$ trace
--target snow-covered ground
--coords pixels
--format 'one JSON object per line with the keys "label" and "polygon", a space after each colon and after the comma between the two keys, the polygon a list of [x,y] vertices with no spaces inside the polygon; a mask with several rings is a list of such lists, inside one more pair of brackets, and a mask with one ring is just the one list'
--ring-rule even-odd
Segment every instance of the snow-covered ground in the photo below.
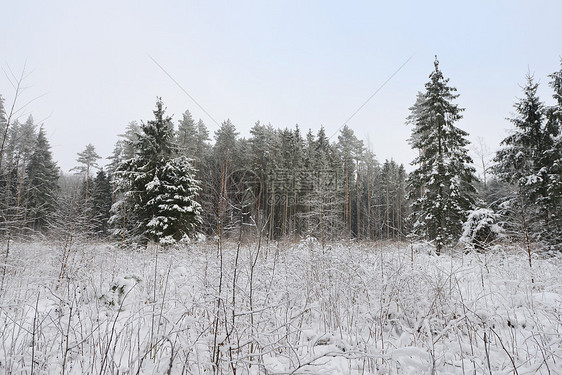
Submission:
{"label": "snow-covered ground", "polygon": [[0,371],[4,373],[64,374],[206,374],[214,372],[228,374],[536,374],[562,374],[562,256],[534,256],[531,269],[525,251],[505,247],[486,253],[432,255],[425,246],[339,243],[323,248],[313,240],[299,243],[263,244],[258,252],[257,243],[225,244],[221,255],[215,244],[195,244],[189,247],[162,250],[152,247],[138,251],[124,250],[105,244],[19,244],[13,244],[0,272],[5,270],[0,298]]}

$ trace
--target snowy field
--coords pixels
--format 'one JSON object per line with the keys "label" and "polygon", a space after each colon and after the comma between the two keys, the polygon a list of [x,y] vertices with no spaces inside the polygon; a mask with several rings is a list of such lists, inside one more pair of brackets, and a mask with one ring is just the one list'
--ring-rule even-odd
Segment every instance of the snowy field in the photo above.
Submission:
{"label": "snowy field", "polygon": [[496,249],[488,254],[447,254],[435,257],[423,246],[388,244],[334,244],[323,249],[313,241],[297,243],[263,244],[259,250],[257,243],[225,244],[221,256],[215,244],[197,244],[183,248],[163,250],[152,247],[139,251],[123,250],[107,244],[13,244],[2,266],[3,278],[0,299],[0,372],[15,374],[411,374],[562,374],[562,256],[535,255],[531,269],[525,252],[515,248]]}

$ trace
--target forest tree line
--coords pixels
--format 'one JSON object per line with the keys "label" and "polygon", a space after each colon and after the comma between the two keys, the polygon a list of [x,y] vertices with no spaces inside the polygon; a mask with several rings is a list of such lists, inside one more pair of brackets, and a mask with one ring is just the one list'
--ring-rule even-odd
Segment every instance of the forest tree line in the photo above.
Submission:
{"label": "forest tree line", "polygon": [[269,239],[297,239],[313,237],[323,242],[339,239],[374,240],[404,240],[411,237],[431,241],[438,249],[455,244],[467,229],[467,221],[476,210],[501,227],[508,238],[558,247],[562,235],[562,145],[560,132],[562,119],[562,69],[549,76],[555,102],[547,107],[536,95],[538,84],[529,75],[521,97],[515,104],[512,132],[501,144],[492,165],[483,164],[483,174],[478,177],[468,152],[468,133],[455,126],[464,111],[454,103],[458,95],[443,75],[437,59],[429,81],[417,97],[407,121],[412,127],[411,146],[418,151],[411,174],[393,160],[378,161],[374,153],[346,124],[331,138],[324,129],[304,132],[298,127],[278,129],[269,124],[255,123],[248,138],[241,137],[231,120],[224,121],[212,136],[202,120],[196,121],[187,109],[176,122],[166,115],[164,102],[158,98],[153,119],[143,122],[130,122],[117,142],[106,166],[99,167],[101,158],[90,143],[77,156],[76,165],[71,174],[62,174],[53,158],[44,127],[30,116],[24,121],[16,116],[0,95],[1,152],[0,157],[0,237],[10,239],[73,234],[99,239],[114,238],[124,243],[158,241],[169,244],[200,234],[208,236],[262,236]]}

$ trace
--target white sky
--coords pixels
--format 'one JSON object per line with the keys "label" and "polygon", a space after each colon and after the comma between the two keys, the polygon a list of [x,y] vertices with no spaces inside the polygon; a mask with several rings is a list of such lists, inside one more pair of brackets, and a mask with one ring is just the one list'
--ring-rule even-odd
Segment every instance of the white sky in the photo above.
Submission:
{"label": "white sky", "polygon": [[[395,1],[391,2],[281,1],[32,1],[4,1],[0,26],[0,65],[19,73],[27,60],[28,77],[22,103],[45,94],[26,107],[26,112],[45,125],[55,158],[64,172],[75,166],[76,155],[90,142],[104,158],[110,155],[117,137],[131,120],[150,120],[157,95],[161,97],[175,121],[188,108],[196,119],[202,118],[213,135],[217,127],[147,56],[152,55],[219,123],[229,117],[244,137],[257,120],[281,128],[299,125],[304,133],[311,127],[315,133],[322,123],[330,136],[413,53],[413,58],[349,123],[359,137],[367,139],[380,162],[392,158],[406,165],[416,156],[407,143],[411,129],[405,125],[405,118],[433,68],[434,54],[438,55],[443,73],[459,91],[458,103],[467,110],[458,126],[469,132],[473,144],[480,136],[491,149],[495,149],[510,127],[507,120],[529,69],[542,84],[540,94],[543,101],[552,102],[547,75],[559,69],[562,52],[561,1]],[[3,75],[0,79],[0,92],[9,104],[13,98],[13,90]]]}

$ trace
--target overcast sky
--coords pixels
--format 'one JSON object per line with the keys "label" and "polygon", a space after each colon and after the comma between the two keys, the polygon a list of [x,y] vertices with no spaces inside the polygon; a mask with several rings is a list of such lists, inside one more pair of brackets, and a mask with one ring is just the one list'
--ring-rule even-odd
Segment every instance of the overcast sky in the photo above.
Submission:
{"label": "overcast sky", "polygon": [[[149,57],[153,57],[218,123],[228,118],[246,138],[257,120],[283,129],[298,124],[305,133],[310,127],[315,133],[323,124],[329,136],[334,134],[365,100],[371,96],[409,57],[414,56],[348,124],[372,148],[380,162],[391,158],[408,165],[415,156],[407,142],[411,129],[404,124],[409,109],[433,68],[434,55],[438,55],[443,73],[459,91],[458,105],[467,109],[458,126],[469,132],[473,144],[480,137],[494,150],[511,125],[504,119],[510,115],[528,70],[542,83],[540,94],[543,101],[552,102],[547,75],[559,69],[562,52],[561,1],[356,1],[352,2],[320,1],[31,1],[4,1],[0,26],[1,67],[19,73],[27,60],[26,90],[19,103],[41,96],[26,107],[26,112],[45,125],[55,158],[64,172],[75,166],[76,155],[90,142],[104,158],[110,155],[117,137],[131,120],[150,120],[157,96],[161,97],[176,122],[186,109],[206,123],[212,136],[219,126],[171,81]],[[13,90],[3,75],[0,79],[0,92],[8,104],[13,100]]]}

